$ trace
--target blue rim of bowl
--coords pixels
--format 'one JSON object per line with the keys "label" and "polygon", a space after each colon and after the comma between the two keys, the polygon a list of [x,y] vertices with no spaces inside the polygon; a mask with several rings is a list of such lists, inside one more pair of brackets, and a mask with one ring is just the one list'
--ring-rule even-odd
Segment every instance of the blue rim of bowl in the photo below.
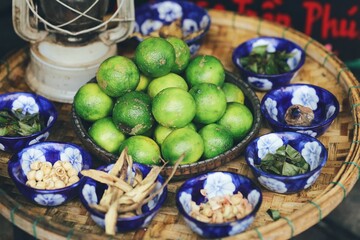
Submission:
{"label": "blue rim of bowl", "polygon": [[[264,117],[269,123],[279,127],[290,129],[294,131],[303,130],[310,130],[330,124],[337,116],[339,112],[339,103],[337,99],[334,94],[327,90],[318,86],[310,84],[297,83],[295,84],[290,84],[273,89],[267,92],[263,97],[260,104],[260,110]],[[268,96],[273,94],[275,92],[285,88],[291,87],[294,86],[307,86],[312,87],[320,91],[324,91],[328,93],[329,95],[333,97],[336,109],[334,113],[331,117],[320,123],[309,126],[294,126],[283,123],[276,121],[270,117],[268,113],[264,107],[264,103]]]}
{"label": "blue rim of bowl", "polygon": [[[201,11],[203,11],[204,15],[208,16],[209,20],[209,23],[200,35],[198,35],[191,39],[186,40],[184,41],[188,44],[191,44],[199,40],[204,37],[209,30],[211,25],[211,18],[207,10],[199,6],[192,2],[177,0],[158,0],[151,3],[147,3],[143,4],[137,8],[135,10],[135,16],[136,16],[136,12],[144,9],[144,10],[149,8],[151,6],[160,2],[164,2],[167,1],[172,2],[176,2],[180,4],[181,5],[188,4],[186,5],[191,5],[200,10]],[[144,38],[141,38],[137,36],[134,37],[140,42],[144,40]],[[136,17],[135,18],[135,23],[136,21]]]}
{"label": "blue rim of bowl", "polygon": [[2,139],[7,140],[18,140],[25,139],[37,136],[42,134],[49,130],[55,123],[58,117],[57,109],[56,108],[53,102],[46,98],[40,95],[34,93],[26,92],[13,92],[11,93],[5,93],[0,95],[5,96],[6,96],[18,94],[23,94],[28,96],[32,96],[36,99],[37,98],[43,99],[41,100],[48,102],[54,110],[55,113],[53,121],[47,126],[42,129],[41,131],[34,133],[30,135],[24,136],[17,136],[13,137],[7,136],[1,136]]}
{"label": "blue rim of bowl", "polygon": [[188,214],[187,214],[183,208],[181,203],[179,203],[179,194],[180,190],[182,190],[183,186],[190,181],[193,181],[197,179],[202,178],[212,173],[218,172],[219,171],[215,171],[211,171],[211,172],[204,173],[188,179],[180,186],[176,192],[176,205],[179,212],[185,217],[190,220],[200,224],[205,224],[210,226],[211,227],[218,227],[227,226],[231,223],[241,221],[247,219],[253,215],[255,215],[261,207],[263,198],[261,189],[258,186],[253,180],[246,176],[232,172],[228,171],[220,171],[219,172],[226,173],[233,175],[237,175],[250,181],[254,189],[258,191],[260,193],[260,197],[258,202],[254,208],[253,207],[252,211],[242,218],[232,221],[221,223],[208,223],[200,221],[192,217]]}
{"label": "blue rim of bowl", "polygon": [[[306,134],[295,132],[287,131],[283,131],[285,132],[273,132],[266,134],[263,135],[256,138],[252,141],[251,142],[245,150],[245,159],[248,166],[256,171],[260,172],[262,176],[263,175],[269,177],[274,178],[285,181],[286,180],[295,180],[303,178],[312,175],[316,172],[320,170],[326,165],[328,157],[328,153],[325,146],[316,138],[313,137]],[[315,168],[314,169],[302,174],[298,174],[293,176],[287,176],[272,174],[264,171],[254,165],[251,165],[248,159],[248,149],[250,145],[256,141],[258,141],[260,137],[270,134],[280,134],[284,135],[287,134],[300,135],[310,139],[309,140],[315,141],[320,144],[323,149],[325,149],[325,155],[320,164]]]}
{"label": "blue rim of bowl", "polygon": [[[249,75],[253,75],[264,78],[274,78],[284,76],[290,74],[296,73],[304,64],[305,62],[306,54],[304,50],[297,44],[287,39],[278,37],[262,36],[264,37],[259,37],[250,39],[242,43],[233,50],[232,58],[233,64]],[[302,54],[300,60],[298,64],[295,68],[290,71],[284,73],[278,74],[266,75],[268,74],[260,74],[249,71],[242,67],[242,65],[237,63],[237,59],[240,57],[236,57],[235,53],[236,53],[250,42],[253,42],[261,39],[275,39],[279,41],[283,41],[288,43],[292,45],[294,45],[294,49],[297,48]]]}
{"label": "blue rim of bowl", "polygon": [[[80,180],[72,185],[61,188],[55,189],[46,190],[42,189],[33,188],[20,181],[17,181],[17,179],[14,175],[12,169],[15,164],[20,164],[18,160],[18,154],[22,151],[37,145],[58,144],[66,145],[70,145],[80,149],[85,152],[91,157],[90,153],[89,153],[83,148],[78,145],[71,143],[52,141],[47,141],[43,142],[39,142],[35,144],[29,146],[21,150],[13,155],[10,159],[8,163],[8,173],[11,179],[18,184],[27,188],[33,189],[35,192],[43,194],[56,193],[68,190],[76,187],[82,185],[85,180],[85,177],[79,172],[80,176],[79,177]],[[91,168],[92,164],[92,159],[90,159],[89,164],[89,168]]]}
{"label": "blue rim of bowl", "polygon": [[[167,186],[165,186],[163,190],[163,194],[162,195],[159,199],[159,201],[153,209],[148,211],[148,212],[136,216],[124,218],[117,218],[117,221],[132,221],[141,219],[145,217],[145,218],[158,211],[164,203],[167,198]],[[105,214],[98,211],[90,207],[84,200],[81,192],[84,186],[88,180],[96,181],[88,177],[84,177],[84,180],[81,185],[79,189],[80,193],[79,194],[80,201],[84,207],[88,210],[90,214],[94,215],[103,219],[105,218]],[[97,170],[103,170],[108,166],[113,164],[115,163],[112,163],[107,165],[103,165],[97,168]],[[139,165],[143,167],[150,168],[149,166],[143,164],[137,163],[134,162],[134,166]],[[157,176],[161,178],[164,184],[165,180],[160,174],[159,176]],[[101,183],[97,182],[97,184],[103,184]]]}

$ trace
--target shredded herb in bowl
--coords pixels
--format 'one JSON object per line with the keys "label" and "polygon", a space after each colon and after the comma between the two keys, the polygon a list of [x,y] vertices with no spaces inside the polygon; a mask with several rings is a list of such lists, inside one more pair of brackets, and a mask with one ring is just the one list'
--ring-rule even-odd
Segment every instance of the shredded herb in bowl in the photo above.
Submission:
{"label": "shredded herb in bowl", "polygon": [[254,47],[249,55],[245,57],[239,59],[241,64],[246,70],[259,74],[272,75],[276,74],[280,74],[288,72],[291,70],[287,62],[288,59],[295,55],[292,53],[288,53],[284,51],[267,52],[267,45],[260,46]]}
{"label": "shredded herb in bowl", "polygon": [[266,154],[264,158],[263,158],[258,166],[263,171],[274,174],[286,176],[292,176],[300,174],[304,174],[310,170],[310,166],[298,151],[289,145],[284,145],[278,148],[274,154],[270,153]]}
{"label": "shredded herb in bowl", "polygon": [[23,114],[22,109],[18,109],[14,111],[6,110],[0,110],[0,136],[8,136],[12,137],[21,136],[27,136],[33,134],[42,130],[44,126],[44,124],[39,115],[39,113],[29,114]]}

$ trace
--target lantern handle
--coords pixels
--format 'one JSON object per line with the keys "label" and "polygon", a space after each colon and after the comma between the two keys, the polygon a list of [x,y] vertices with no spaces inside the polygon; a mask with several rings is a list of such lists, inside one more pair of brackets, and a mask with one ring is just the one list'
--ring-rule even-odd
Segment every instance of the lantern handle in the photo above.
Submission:
{"label": "lantern handle", "polygon": [[[133,33],[134,30],[135,14],[134,0],[117,0],[117,7],[118,5],[117,13],[112,16],[108,21],[118,21],[118,25],[114,28],[106,30],[99,35],[99,37],[105,44],[109,45],[120,42],[126,39],[129,35]],[[117,14],[117,18],[115,18],[116,16]]]}
{"label": "lantern handle", "polygon": [[48,32],[44,31],[39,31],[38,29],[31,26],[29,15],[29,7],[26,0],[13,0],[12,14],[12,18],[14,29],[18,36],[27,41],[34,42],[40,41],[44,39],[48,34]]}

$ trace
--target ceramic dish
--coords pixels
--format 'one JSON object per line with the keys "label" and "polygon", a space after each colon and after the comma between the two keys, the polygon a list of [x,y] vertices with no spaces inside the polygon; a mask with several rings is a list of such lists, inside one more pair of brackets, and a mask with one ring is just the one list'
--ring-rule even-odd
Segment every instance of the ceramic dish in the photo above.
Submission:
{"label": "ceramic dish", "polygon": [[0,136],[0,150],[11,152],[16,152],[26,147],[35,143],[44,141],[49,137],[50,131],[57,119],[58,114],[56,109],[53,103],[49,100],[39,95],[31,93],[25,92],[14,92],[10,93],[0,94],[0,110],[4,110],[13,111],[21,109],[23,114],[34,114],[38,113],[41,119],[43,120],[44,126],[41,131],[35,133],[27,136]]}
{"label": "ceramic dish", "polygon": [[[324,145],[318,140],[308,135],[294,132],[279,132],[277,133],[270,133],[257,138],[250,142],[245,151],[245,157],[246,161],[253,173],[253,174],[260,184],[269,190],[279,193],[294,193],[308,188],[315,183],[327,161],[328,154]],[[278,148],[285,145],[289,145],[299,152],[310,166],[310,170],[306,173],[293,176],[285,176],[269,173],[262,170],[258,166],[267,153],[275,153]]]}
{"label": "ceramic dish", "polygon": [[[149,224],[164,203],[166,199],[167,195],[167,188],[165,187],[162,192],[153,199],[148,203],[142,206],[142,214],[133,217],[123,218],[118,218],[116,225],[117,227],[116,232],[124,232],[133,231],[139,228],[143,228],[149,225]],[[92,179],[86,177],[86,181],[80,190],[80,199],[82,203],[89,212],[91,217],[97,225],[105,229],[105,214],[98,211],[90,207],[91,204],[98,204],[107,186]],[[144,177],[149,173],[150,167],[140,164],[135,163],[133,169],[138,168],[142,173]],[[157,178],[157,184],[153,192],[157,191],[165,181],[163,177],[160,174]],[[115,164],[110,164],[108,165],[99,167],[98,170],[109,172]]]}
{"label": "ceramic dish", "polygon": [[[313,137],[319,137],[326,131],[337,116],[339,112],[339,103],[336,97],[329,91],[321,87],[308,84],[290,84],[290,85],[275,89],[266,93],[261,102],[261,111],[263,116],[274,131],[292,131],[307,134]],[[291,125],[287,123],[285,115],[289,107],[295,105],[299,105],[307,107],[312,110],[314,115],[310,125],[306,126]]]}
{"label": "ceramic dish", "polygon": [[[189,46],[191,54],[194,55],[198,50],[204,37],[210,28],[211,20],[206,10],[189,1],[166,0],[164,1],[156,1],[153,3],[144,4],[136,8],[135,13],[135,32],[139,32],[144,36],[149,35],[150,33],[159,29],[164,25],[168,25],[177,19],[181,19],[181,25],[183,36],[188,36],[196,32],[200,33],[185,39],[185,41]],[[137,39],[142,42],[143,38],[138,36]]]}
{"label": "ceramic dish", "polygon": [[[209,172],[189,179],[183,183],[176,193],[176,205],[180,213],[189,227],[196,233],[205,238],[220,238],[235,235],[247,229],[251,225],[262,202],[262,192],[252,180],[242,175],[230,172]],[[235,194],[239,192],[246,198],[252,207],[250,213],[237,220],[220,223],[211,223],[200,221],[191,216],[192,206],[189,202],[193,201],[198,205],[207,202],[209,198]],[[201,191],[202,189],[206,191],[208,198],[204,197]]]}
{"label": "ceramic dish", "polygon": [[[14,182],[19,191],[28,199],[36,204],[49,207],[61,205],[78,196],[79,187],[84,180],[80,173],[81,170],[91,168],[92,164],[92,157],[88,152],[79,146],[74,144],[57,142],[42,142],[30,146],[13,155],[8,164],[8,171],[10,177]],[[46,190],[48,189],[40,189],[37,187],[31,187],[25,183],[28,181],[27,175],[31,170],[31,166],[35,161],[46,162],[50,162],[52,165],[59,160],[62,162],[68,162],[78,172],[79,181],[68,186],[56,189]]]}
{"label": "ceramic dish", "polygon": [[[262,91],[266,91],[280,87],[285,85],[289,83],[296,75],[300,68],[304,65],[305,61],[306,55],[302,48],[293,42],[289,40],[283,38],[273,37],[267,37],[263,36],[265,37],[260,37],[251,39],[242,43],[234,49],[232,56],[232,60],[234,64],[238,69],[240,73],[244,80],[248,82],[251,87],[257,90]],[[291,71],[279,74],[266,75],[268,74],[259,74],[249,70],[245,69],[240,62],[240,59],[249,56],[253,48],[259,46],[263,46],[265,45],[267,46],[266,50],[268,53],[272,53],[276,51],[286,51],[286,53],[291,53],[294,55],[292,57],[287,59],[287,63]]]}

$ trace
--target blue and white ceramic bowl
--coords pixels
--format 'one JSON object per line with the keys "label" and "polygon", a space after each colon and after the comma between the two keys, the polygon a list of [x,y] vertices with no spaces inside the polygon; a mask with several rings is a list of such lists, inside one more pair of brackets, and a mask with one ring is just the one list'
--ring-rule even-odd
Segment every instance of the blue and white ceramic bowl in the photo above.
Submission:
{"label": "blue and white ceramic bowl", "polygon": [[[244,231],[251,225],[255,218],[256,214],[260,207],[262,202],[262,194],[260,189],[252,180],[245,176],[230,172],[209,172],[189,179],[183,183],[176,193],[176,205],[188,226],[196,233],[205,238],[220,238],[235,235]],[[253,207],[253,210],[249,214],[242,218],[235,221],[216,224],[217,223],[208,223],[199,221],[190,216],[191,208],[190,202],[193,201],[198,205],[207,201],[204,196],[199,191],[203,189],[207,190],[207,196],[221,196],[241,192]]]}
{"label": "blue and white ceramic bowl", "polygon": [[[245,156],[246,161],[253,173],[253,174],[260,184],[271,191],[279,193],[293,193],[298,192],[307,188],[314,184],[320,174],[322,169],[326,164],[328,155],[325,146],[318,140],[308,135],[294,132],[280,132],[276,133],[270,133],[259,137],[250,142],[246,149]],[[275,153],[277,149],[284,145],[289,145],[298,151],[303,156],[305,160],[310,166],[310,170],[306,173],[293,176],[284,176],[268,173],[255,166],[260,164],[262,160],[267,153]]]}
{"label": "blue and white ceramic bowl", "polygon": [[[292,131],[307,134],[313,137],[319,137],[326,131],[337,116],[339,112],[339,102],[333,94],[325,89],[314,85],[306,84],[289,84],[289,85],[267,92],[262,99],[260,106],[261,112],[273,130],[277,132],[284,131]],[[296,126],[287,124],[285,120],[285,114],[288,108],[295,104],[297,104],[311,108],[314,114],[314,120],[312,121],[310,126]]]}
{"label": "blue and white ceramic bowl", "polygon": [[26,175],[30,170],[31,163],[38,161],[44,162],[47,161],[53,164],[58,160],[65,161],[69,161],[75,169],[79,172],[84,169],[89,169],[92,165],[92,158],[89,153],[79,146],[71,143],[53,142],[40,142],[25,148],[12,156],[8,164],[8,170],[10,178],[12,179],[19,191],[28,199],[39,205],[50,207],[61,205],[78,196],[79,191],[79,187],[84,180],[84,177],[79,173],[79,181],[69,186],[62,188],[51,190],[36,189],[26,185],[27,178]]}
{"label": "blue and white ceramic bowl", "polygon": [[27,146],[31,145],[35,143],[44,141],[48,138],[50,129],[52,128],[57,119],[58,114],[56,109],[53,103],[49,100],[39,95],[31,93],[21,92],[14,92],[10,93],[0,94],[0,110],[4,110],[13,111],[18,109],[22,109],[22,112],[30,114],[39,113],[42,118],[44,119],[45,127],[40,131],[31,135],[25,136],[12,137],[4,136],[0,136],[0,150],[10,152],[16,152],[22,149]]}
{"label": "blue and white ceramic bowl", "polygon": [[[306,55],[303,49],[299,46],[293,42],[283,38],[273,37],[257,37],[249,40],[241,44],[234,49],[232,56],[232,60],[234,64],[238,69],[243,79],[248,82],[250,86],[256,90],[262,91],[266,91],[280,87],[285,85],[289,83],[296,75],[299,70],[304,64]],[[253,48],[258,46],[262,46],[267,44],[267,52],[284,51],[288,53],[294,53],[293,57],[288,59],[287,62],[291,70],[291,71],[285,73],[279,74],[270,75],[262,74],[258,74],[251,71],[246,70],[241,64],[239,59],[246,57],[250,54]]]}
{"label": "blue and white ceramic bowl", "polygon": [[[202,30],[202,33],[192,38],[184,41],[189,45],[191,54],[193,55],[197,52],[201,45],[202,40],[210,28],[211,20],[206,10],[189,1],[170,0],[156,1],[152,3],[143,4],[135,9],[135,32],[139,32],[143,35],[148,35],[150,33],[159,29],[164,25],[168,25],[172,22],[180,18],[182,27],[183,35],[187,36],[192,33]],[[142,38],[137,37],[138,41],[142,41]]]}
{"label": "blue and white ceramic bowl", "polygon": [[[153,199],[146,204],[142,205],[142,214],[137,216],[125,218],[118,218],[116,225],[116,232],[124,232],[133,231],[137,229],[147,227],[158,212],[160,208],[164,203],[166,199],[167,195],[167,187],[165,187],[162,192]],[[105,214],[98,211],[90,207],[91,204],[98,204],[104,192],[107,187],[107,185],[98,182],[90,178],[86,177],[86,180],[81,188],[80,197],[81,202],[89,212],[91,217],[97,225],[105,229]],[[151,168],[142,164],[134,163],[133,170],[134,174],[137,167],[142,173],[144,177],[148,174]],[[164,179],[160,174],[157,178],[157,184],[153,192],[156,192],[164,183]],[[111,165],[102,166],[97,169],[102,171],[109,172],[113,168],[114,164],[109,164]]]}

